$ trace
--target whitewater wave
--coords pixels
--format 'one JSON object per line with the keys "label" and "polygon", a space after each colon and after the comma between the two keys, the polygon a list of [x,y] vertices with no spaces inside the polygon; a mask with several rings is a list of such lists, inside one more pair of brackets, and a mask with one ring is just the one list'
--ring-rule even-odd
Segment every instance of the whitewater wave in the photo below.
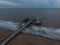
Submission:
{"label": "whitewater wave", "polygon": [[43,27],[34,26],[27,28],[22,32],[25,33],[32,34],[45,37],[53,39],[60,39],[60,29],[58,29],[51,27]]}
{"label": "whitewater wave", "polygon": [[2,28],[9,29],[13,31],[17,30],[20,25],[20,23],[16,23],[11,21],[0,20],[0,28]]}
{"label": "whitewater wave", "polygon": [[[25,33],[32,34],[45,37],[53,39],[60,39],[60,28],[47,27],[34,26],[30,26],[30,27],[23,29],[25,30],[21,32]],[[13,31],[17,30],[19,28],[20,24],[20,23],[13,22],[9,21],[6,21],[0,20],[0,28],[4,28],[9,29]]]}

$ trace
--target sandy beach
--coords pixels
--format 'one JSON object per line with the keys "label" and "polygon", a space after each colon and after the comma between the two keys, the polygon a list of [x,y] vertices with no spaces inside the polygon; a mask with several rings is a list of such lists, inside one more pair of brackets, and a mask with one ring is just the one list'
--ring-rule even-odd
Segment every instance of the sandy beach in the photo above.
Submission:
{"label": "sandy beach", "polygon": [[[60,40],[54,40],[46,38],[40,36],[36,36],[28,34],[18,34],[17,36],[13,38],[10,42],[7,42],[9,43],[5,45],[60,45]],[[4,29],[0,29],[0,40],[6,36],[7,36],[12,33],[11,31]]]}

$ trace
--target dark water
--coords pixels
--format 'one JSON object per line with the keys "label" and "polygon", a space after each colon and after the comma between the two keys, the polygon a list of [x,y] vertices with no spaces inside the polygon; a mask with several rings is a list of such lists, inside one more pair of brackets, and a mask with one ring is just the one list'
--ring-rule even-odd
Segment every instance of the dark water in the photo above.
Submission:
{"label": "dark water", "polygon": [[25,18],[26,17],[33,17],[38,15],[42,17],[40,17],[43,21],[43,26],[47,26],[60,27],[60,9],[52,8],[48,9],[36,8],[24,8],[26,9],[22,8],[7,8],[3,9],[5,8],[0,8],[0,18],[6,20],[17,21],[17,22]]}

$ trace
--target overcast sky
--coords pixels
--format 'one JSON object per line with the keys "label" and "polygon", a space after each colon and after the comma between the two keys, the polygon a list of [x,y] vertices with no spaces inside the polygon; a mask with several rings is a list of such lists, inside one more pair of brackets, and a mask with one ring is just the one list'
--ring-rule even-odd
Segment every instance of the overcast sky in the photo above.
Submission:
{"label": "overcast sky", "polygon": [[60,8],[60,0],[0,0],[0,8]]}

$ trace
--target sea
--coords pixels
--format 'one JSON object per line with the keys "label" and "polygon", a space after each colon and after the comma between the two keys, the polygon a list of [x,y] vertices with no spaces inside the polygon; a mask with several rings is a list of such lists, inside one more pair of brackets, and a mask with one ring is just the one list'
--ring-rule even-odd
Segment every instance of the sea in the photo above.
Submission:
{"label": "sea", "polygon": [[48,28],[48,26],[53,27],[60,28],[60,8],[0,8],[0,20],[6,20],[15,22],[19,22],[20,23],[23,19],[24,21],[24,18],[28,17],[31,18],[35,18],[33,17],[37,16],[42,20],[42,24],[43,26],[47,26]]}

